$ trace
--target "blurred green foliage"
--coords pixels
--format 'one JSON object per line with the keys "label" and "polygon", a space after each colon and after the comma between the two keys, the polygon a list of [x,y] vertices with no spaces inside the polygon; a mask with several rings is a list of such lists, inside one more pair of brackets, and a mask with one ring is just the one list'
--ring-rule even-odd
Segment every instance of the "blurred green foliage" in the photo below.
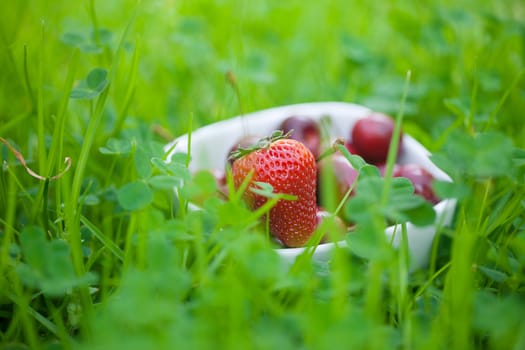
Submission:
{"label": "blurred green foliage", "polygon": [[[46,178],[62,172],[66,155],[73,160],[72,168],[53,181],[32,178],[4,143],[0,147],[0,349],[148,348],[279,348],[462,349],[525,349],[524,303],[525,269],[524,141],[523,112],[525,105],[525,6],[522,1],[313,1],[181,0],[65,1],[17,0],[4,4],[0,18],[0,135],[23,155],[29,167]],[[403,129],[435,153],[433,160],[450,174],[455,183],[435,185],[441,196],[459,199],[454,227],[439,229],[428,268],[409,273],[404,248],[394,249],[378,236],[352,236],[356,250],[338,249],[329,264],[311,263],[306,253],[291,268],[280,260],[253,220],[239,220],[251,214],[237,196],[226,202],[214,197],[217,187],[211,174],[190,175],[187,155],[177,154],[166,164],[163,146],[175,137],[205,125],[251,111],[293,103],[330,100],[353,102],[393,115],[399,111],[408,70],[412,77],[406,98]],[[385,220],[412,219],[424,223],[433,215],[424,204],[413,200],[408,183],[397,181],[385,203],[374,185],[383,181],[371,175],[362,179],[365,188],[345,209],[370,232],[387,225]],[[200,200],[203,210],[188,211],[188,201]]]}

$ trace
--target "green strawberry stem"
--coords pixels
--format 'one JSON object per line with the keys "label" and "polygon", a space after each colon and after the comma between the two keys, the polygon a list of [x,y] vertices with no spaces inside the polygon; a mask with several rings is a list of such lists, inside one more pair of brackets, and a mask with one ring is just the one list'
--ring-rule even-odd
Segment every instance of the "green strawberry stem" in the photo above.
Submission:
{"label": "green strawberry stem", "polygon": [[275,130],[270,136],[264,137],[259,140],[256,144],[245,148],[240,147],[230,153],[228,159],[232,160],[236,160],[241,158],[253,152],[263,149],[269,148],[271,144],[278,140],[289,138],[293,131],[291,129],[288,133],[284,134],[282,130]]}

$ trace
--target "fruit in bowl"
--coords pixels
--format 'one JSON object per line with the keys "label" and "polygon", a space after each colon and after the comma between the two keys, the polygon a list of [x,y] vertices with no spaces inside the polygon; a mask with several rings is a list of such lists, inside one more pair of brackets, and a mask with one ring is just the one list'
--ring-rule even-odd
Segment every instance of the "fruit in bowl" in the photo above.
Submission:
{"label": "fruit in bowl", "polygon": [[[314,230],[319,220],[322,203],[317,200],[323,196],[316,196],[318,164],[314,152],[320,159],[326,151],[319,132],[322,119],[329,117],[330,122],[324,129],[332,140],[341,139],[350,152],[361,156],[381,169],[386,158],[385,144],[389,143],[394,124],[386,116],[377,114],[365,107],[348,103],[324,102],[292,105],[259,111],[206,126],[193,132],[191,138],[192,160],[190,164],[190,171],[223,169],[228,162],[231,150],[247,135],[271,135],[275,130],[292,131],[298,129],[293,143],[290,138],[270,141],[266,138],[264,147],[249,145],[246,154],[238,154],[231,163],[236,187],[251,173],[253,184],[269,183],[275,192],[292,196],[294,200],[282,198],[270,213],[271,234],[284,245],[276,250],[283,259],[292,263],[304,250],[304,245]],[[422,227],[407,223],[407,236],[412,268],[422,267],[427,261],[437,225],[445,225],[451,222],[456,202],[449,199],[438,201],[428,184],[434,179],[450,181],[449,177],[430,161],[428,151],[408,134],[402,136],[393,176],[404,176],[413,181],[416,189],[420,188],[420,194],[434,205],[436,220],[434,224]],[[352,185],[357,176],[348,165],[342,155],[335,153],[322,161],[332,163],[339,200],[344,191],[360,191]],[[261,156],[261,149],[267,152],[276,144],[300,150],[304,159],[279,158],[281,154],[273,152],[280,169],[256,170],[255,164],[260,164],[261,169],[265,169],[265,155]],[[316,245],[313,259],[327,260],[335,245],[346,245],[346,240],[327,242]],[[251,191],[245,191],[244,198],[250,208],[256,208],[264,201]],[[172,152],[187,152],[187,136],[181,136]],[[398,244],[399,237],[395,235],[396,225],[386,228],[385,235],[393,236],[393,245]],[[285,182],[291,177],[302,186],[289,187]],[[371,151],[366,145],[368,141],[379,145]],[[285,214],[274,213],[283,208]],[[347,221],[345,225],[349,226],[353,223]],[[373,126],[379,130],[369,130]],[[406,175],[414,174],[413,179]]]}
{"label": "fruit in bowl", "polygon": [[285,134],[290,133],[290,138],[302,142],[310,150],[316,159],[320,154],[321,142],[321,133],[319,124],[314,120],[306,116],[290,116],[283,120],[277,128]]}
{"label": "fruit in bowl", "polygon": [[[374,164],[383,163],[386,161],[392,136],[394,129],[394,120],[385,114],[377,113],[372,113],[363,118],[358,120],[353,126],[351,130],[351,142],[346,143],[353,145],[353,152],[361,156],[367,161]],[[401,133],[400,143],[402,146],[402,135]]]}
{"label": "fruit in bowl", "polygon": [[253,190],[257,187],[257,183],[265,183],[272,186],[272,191],[278,194],[284,194],[295,197],[288,200],[284,198],[278,201],[269,213],[270,234],[285,246],[290,247],[303,247],[312,235],[317,225],[316,184],[316,161],[311,151],[301,141],[285,138],[289,135],[278,132],[269,137],[261,139],[255,146],[247,148],[240,148],[233,152],[229,158],[235,159],[232,166],[232,174],[235,186],[238,189],[248,176],[251,176],[247,190],[243,193],[243,197],[249,207],[253,210],[258,209],[266,203],[268,198]]}

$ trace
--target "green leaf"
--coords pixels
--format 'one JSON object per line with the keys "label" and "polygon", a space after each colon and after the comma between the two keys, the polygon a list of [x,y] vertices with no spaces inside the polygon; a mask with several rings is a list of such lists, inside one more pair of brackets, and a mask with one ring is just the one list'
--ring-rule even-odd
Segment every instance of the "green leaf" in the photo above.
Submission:
{"label": "green leaf", "polygon": [[186,158],[186,154],[181,153],[177,153],[171,160],[170,162],[167,162],[162,159],[158,157],[152,157],[150,161],[154,168],[166,175],[169,175],[181,180],[182,181],[189,181],[191,177],[189,169],[185,166]]}
{"label": "green leaf", "polygon": [[411,194],[414,192],[414,187],[412,183],[409,179],[402,177],[396,177],[391,179],[391,185],[392,187],[391,192],[391,196],[393,197],[393,201],[397,200],[396,196],[403,196]]}
{"label": "green leaf", "polygon": [[358,180],[356,195],[349,200],[345,207],[345,214],[353,221],[357,223],[366,223],[372,220],[374,216],[380,214],[385,218],[391,221],[400,223],[409,221],[418,226],[424,226],[433,223],[435,219],[435,212],[431,204],[423,199],[422,197],[414,194],[414,188],[411,182],[405,178],[392,178],[390,191],[386,202],[382,205],[383,188],[385,185],[384,178],[374,176],[366,176]]}
{"label": "green leaf", "polygon": [[459,98],[450,98],[444,100],[444,104],[447,109],[451,112],[458,118],[462,119],[466,119],[466,118],[469,114],[470,107],[466,101],[458,99]]}
{"label": "green leaf", "polygon": [[254,193],[265,197],[270,198],[275,196],[275,193],[272,191],[274,190],[272,185],[268,183],[256,181],[252,183],[257,186],[256,187],[254,186],[250,188],[250,191]]}
{"label": "green leaf", "polygon": [[154,168],[158,170],[164,174],[167,174],[168,172],[168,167],[166,162],[164,159],[157,157],[152,157],[150,160],[151,163]]}
{"label": "green leaf", "polygon": [[[109,45],[111,42],[113,38],[113,33],[109,30],[105,28],[99,28],[98,31],[98,38],[100,43],[105,45]],[[95,32],[93,32],[92,35],[92,39],[95,40]]]}
{"label": "green leaf", "polygon": [[343,145],[339,144],[337,148],[344,156],[350,163],[352,167],[358,171],[361,171],[362,167],[370,166],[366,162],[361,156],[353,154],[350,153],[347,148]]}
{"label": "green leaf", "polygon": [[60,295],[72,286],[77,284],[81,280],[77,280],[70,257],[69,246],[64,240],[53,240],[48,245],[46,267],[45,271],[48,278],[41,280],[41,287],[46,294],[55,295]]}
{"label": "green leaf", "polygon": [[103,154],[110,155],[125,155],[129,154],[132,150],[132,145],[130,141],[126,139],[120,139],[110,138],[107,142],[105,146],[99,148],[99,152]]}
{"label": "green leaf", "polygon": [[176,219],[172,219],[165,222],[157,228],[152,231],[152,237],[159,237],[163,236],[175,242],[182,242],[193,241],[195,238],[195,236],[188,233],[188,228],[184,221]]}
{"label": "green leaf", "polygon": [[272,185],[268,183],[255,181],[256,182],[252,182],[258,187],[250,187],[250,191],[258,195],[268,198],[274,198],[279,197],[286,200],[296,200],[298,196],[282,193],[275,193]]}
{"label": "green leaf", "polygon": [[150,188],[147,184],[141,181],[126,184],[119,189],[117,193],[118,202],[123,208],[130,211],[137,210],[141,209],[150,204],[153,200],[153,193]]}
{"label": "green leaf", "polygon": [[[436,219],[436,213],[431,203],[427,202],[428,201],[423,200],[421,204],[413,208],[407,209],[404,213],[406,216],[408,221],[412,223],[417,226],[426,226],[432,224]],[[414,197],[419,197],[418,195]]]}
{"label": "green leaf", "polygon": [[477,270],[490,279],[496,282],[501,283],[507,281],[509,277],[507,274],[501,271],[491,268],[479,265],[478,264],[477,269]]}
{"label": "green leaf", "polygon": [[85,43],[85,38],[80,34],[72,32],[67,32],[62,35],[61,40],[64,44],[74,47],[78,47],[83,44]]}
{"label": "green leaf", "polygon": [[223,227],[225,226],[240,227],[238,226],[244,227],[245,224],[243,220],[239,220],[239,218],[245,218],[250,216],[253,212],[245,206],[240,205],[237,203],[230,202],[228,201],[218,208],[218,216],[219,220],[218,225]]}
{"label": "green leaf", "polygon": [[[163,147],[160,143],[149,141],[142,140],[143,136],[142,138],[139,134],[134,136],[131,136],[136,147],[135,148],[134,161],[135,159],[135,168],[139,177],[144,179],[150,177],[152,174],[152,166],[153,164],[152,159],[159,159],[159,154],[163,154]],[[164,168],[168,167],[167,163],[165,164]]]}
{"label": "green leaf", "polygon": [[373,216],[378,214],[380,211],[379,205],[381,200],[381,194],[383,182],[382,178],[370,177],[363,177],[359,176],[357,185],[356,196],[350,197],[345,206],[345,215],[352,221],[358,223],[365,223],[373,220]]}
{"label": "green leaf", "polygon": [[359,176],[374,177],[381,177],[381,175],[378,167],[373,165],[366,164],[360,168],[359,172]]}
{"label": "green leaf", "polygon": [[145,148],[140,145],[138,145],[136,149],[134,157],[135,159],[135,168],[140,179],[141,178],[148,178],[152,173],[152,169],[150,161],[150,154]]}
{"label": "green leaf", "polygon": [[86,79],[86,81],[87,87],[93,90],[97,91],[102,92],[108,82],[107,79],[107,74],[108,74],[107,70],[100,68],[96,68],[89,72],[89,73]]}
{"label": "green leaf", "polygon": [[515,172],[515,168],[513,162],[513,158],[515,151],[512,141],[508,136],[498,132],[494,132],[480,133],[474,136],[459,131],[455,131],[450,134],[445,143],[443,152],[432,156],[433,161],[455,178],[459,177],[463,174],[474,177],[483,178],[505,176],[514,176]]}
{"label": "green leaf", "polygon": [[94,54],[101,54],[103,51],[102,47],[93,43],[86,43],[84,44],[79,46],[80,50],[85,53]]}
{"label": "green leaf", "polygon": [[435,219],[435,212],[431,204],[418,195],[414,194],[414,188],[410,180],[400,177],[392,179],[392,188],[385,209],[385,213],[386,217],[395,222],[404,222],[409,221],[418,226],[424,226],[433,223]]}
{"label": "green leaf", "polygon": [[510,348],[517,343],[515,338],[521,334],[520,330],[523,325],[523,312],[525,305],[519,293],[515,293],[508,295],[496,295],[492,294],[487,291],[479,291],[474,296],[472,301],[473,309],[472,321],[474,329],[490,337],[497,346],[494,348]]}
{"label": "green leaf", "polygon": [[471,190],[466,184],[458,182],[459,180],[454,182],[446,181],[441,181],[437,180],[433,182],[433,189],[439,198],[455,198],[459,200],[466,198],[471,194]]}
{"label": "green leaf", "polygon": [[23,261],[17,265],[16,270],[22,282],[27,286],[33,288],[40,289],[44,294],[52,296],[62,296],[73,288],[80,286],[86,286],[96,281],[96,277],[93,273],[88,273],[82,276],[76,276],[71,259],[71,255],[69,249],[69,245],[63,240],[56,239],[49,242],[45,237],[45,233],[41,228],[34,226],[28,226],[22,231],[20,236],[21,248],[23,255]]}
{"label": "green leaf", "polygon": [[513,153],[513,158],[514,164],[518,167],[524,167],[525,165],[525,149],[517,148],[516,148]]}
{"label": "green leaf", "polygon": [[100,204],[100,200],[98,196],[94,194],[87,194],[83,199],[83,204],[89,206],[95,206],[99,204]]}
{"label": "green leaf", "polygon": [[345,206],[345,216],[354,222],[359,223],[366,222],[372,220],[374,207],[377,211],[377,201],[373,201],[371,197],[361,195],[357,195],[351,198],[350,199]]}
{"label": "green leaf", "polygon": [[361,195],[364,197],[367,197],[368,201],[373,202],[378,202],[382,195],[382,189],[384,185],[384,179],[379,177],[375,177],[363,176],[365,177],[358,176],[358,182],[357,186],[358,190],[357,194],[362,193]]}
{"label": "green leaf", "polygon": [[20,235],[20,242],[22,253],[27,264],[36,269],[42,269],[45,264],[47,258],[46,253],[47,241],[45,237],[45,234],[42,228],[35,226],[29,226],[24,228]]}
{"label": "green leaf", "polygon": [[74,99],[93,99],[100,95],[105,89],[108,85],[107,75],[108,73],[106,69],[100,68],[95,68],[90,71],[85,79],[80,82],[78,86],[74,88],[71,92],[70,97]]}
{"label": "green leaf", "polygon": [[508,175],[514,171],[512,160],[514,149],[511,138],[503,134],[494,132],[479,134],[475,139],[475,146],[476,150],[475,157],[475,161],[470,163],[473,165],[472,173],[481,177],[502,176]]}
{"label": "green leaf", "polygon": [[369,46],[366,45],[366,42],[356,37],[351,36],[345,33],[345,34],[341,36],[341,47],[343,56],[347,59],[357,64],[364,64],[370,62],[374,57],[370,51]]}
{"label": "green leaf", "polygon": [[174,189],[176,186],[180,185],[180,180],[173,176],[165,175],[157,175],[159,176],[154,176],[146,181],[148,182],[148,183],[152,188],[162,190]]}
{"label": "green leaf", "polygon": [[371,225],[366,224],[366,225],[357,226],[354,232],[347,235],[347,241],[349,250],[357,256],[369,260],[387,259],[390,255],[390,253],[387,245],[383,244],[378,240],[383,236],[378,236]]}
{"label": "green leaf", "polygon": [[170,163],[175,163],[183,165],[185,164],[188,157],[188,154],[186,153],[177,152],[177,153],[172,154],[170,159]]}
{"label": "green leaf", "polygon": [[168,173],[177,178],[183,181],[189,181],[191,177],[190,171],[189,170],[184,164],[174,163],[168,163],[167,166]]}

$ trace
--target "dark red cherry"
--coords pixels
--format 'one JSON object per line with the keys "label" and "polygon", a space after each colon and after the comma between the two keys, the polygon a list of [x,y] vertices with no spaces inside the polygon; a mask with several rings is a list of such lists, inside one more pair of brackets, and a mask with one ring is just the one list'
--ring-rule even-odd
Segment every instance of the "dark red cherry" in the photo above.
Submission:
{"label": "dark red cherry", "polygon": [[318,123],[314,120],[308,117],[302,116],[291,116],[282,121],[278,128],[279,129],[286,133],[293,129],[293,131],[289,138],[302,142],[309,148],[316,159],[319,156],[320,152],[321,139],[320,134],[320,129]]}
{"label": "dark red cherry", "polygon": [[368,162],[376,164],[385,162],[387,157],[392,136],[394,128],[394,120],[385,114],[378,113],[374,113],[357,121],[352,129],[351,134],[352,143],[357,153],[363,157]]}

